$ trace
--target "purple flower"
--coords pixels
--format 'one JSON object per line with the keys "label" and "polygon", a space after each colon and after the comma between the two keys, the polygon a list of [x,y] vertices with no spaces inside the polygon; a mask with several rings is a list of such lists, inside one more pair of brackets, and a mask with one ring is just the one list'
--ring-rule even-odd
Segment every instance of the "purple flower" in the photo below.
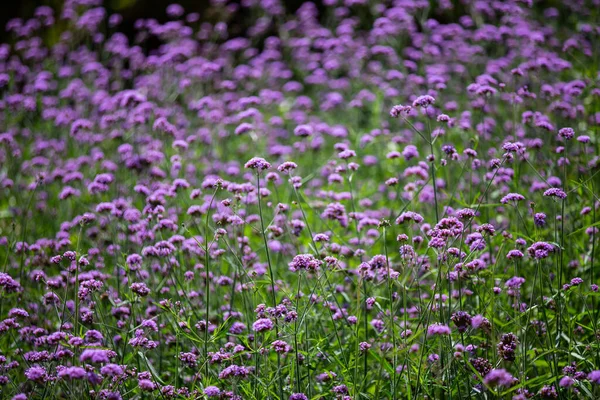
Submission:
{"label": "purple flower", "polygon": [[550,253],[554,251],[554,247],[546,242],[537,242],[531,245],[527,250],[530,256],[536,259],[543,259],[549,256]]}
{"label": "purple flower", "polygon": [[57,375],[61,378],[71,380],[75,380],[82,379],[86,376],[86,372],[83,368],[74,366],[72,367],[65,367],[59,370]]}
{"label": "purple flower", "polygon": [[575,135],[575,133],[573,129],[568,127],[564,127],[566,128],[561,128],[558,133],[560,137],[564,138],[564,139],[568,140],[572,139]]}
{"label": "purple flower", "polygon": [[138,382],[138,384],[141,390],[146,391],[152,391],[156,390],[156,384],[149,379],[140,379]]}
{"label": "purple flower", "polygon": [[458,311],[454,313],[453,313],[451,317],[451,319],[456,326],[459,332],[463,333],[471,326],[472,322],[472,317],[466,312],[462,311]]}
{"label": "purple flower", "polygon": [[441,335],[450,335],[451,331],[449,327],[440,323],[437,323],[430,325],[427,330],[427,332],[428,336]]}
{"label": "purple flower", "polygon": [[133,283],[130,287],[131,290],[135,293],[142,297],[146,296],[150,293],[150,289],[143,283]]}
{"label": "purple flower", "polygon": [[424,96],[419,96],[413,103],[413,107],[427,107],[435,103],[435,99],[431,96],[427,95],[422,95]]}
{"label": "purple flower", "polygon": [[585,144],[590,142],[591,140],[591,138],[589,136],[585,135],[581,135],[577,137],[577,141]]}
{"label": "purple flower", "polygon": [[105,364],[100,370],[101,374],[113,377],[122,375],[124,371],[123,370],[119,365],[113,364]]}
{"label": "purple flower", "polygon": [[493,387],[508,387],[512,385],[515,381],[513,376],[504,369],[492,369],[489,373],[485,375],[484,379],[484,383],[488,386]]}
{"label": "purple flower", "polygon": [[300,270],[313,271],[318,270],[322,262],[310,254],[300,254],[295,256],[294,256],[293,260],[288,264],[290,271],[296,272],[296,271]]}
{"label": "purple flower", "polygon": [[503,334],[500,341],[497,345],[497,350],[499,357],[507,361],[514,361],[516,356],[515,357],[515,352],[519,343],[518,339],[512,332],[507,334]]}
{"label": "purple flower", "polygon": [[567,196],[567,194],[562,190],[558,188],[550,188],[543,193],[544,196],[551,197],[555,197],[561,199],[565,199]]}
{"label": "purple flower", "polygon": [[255,332],[262,332],[267,331],[273,329],[274,325],[273,321],[267,318],[261,318],[254,322],[252,327]]}
{"label": "purple flower", "polygon": [[272,343],[272,347],[275,352],[280,353],[286,353],[290,352],[292,348],[289,344],[282,340],[276,340]]}
{"label": "purple flower", "polygon": [[591,382],[595,384],[600,385],[600,370],[593,370],[595,371],[591,371],[587,376],[587,379],[591,381]]}
{"label": "purple flower", "polygon": [[514,202],[515,203],[519,201],[525,200],[525,198],[523,195],[516,193],[509,193],[500,200],[500,201],[502,204],[506,204],[510,202]]}
{"label": "purple flower", "polygon": [[236,365],[232,365],[222,370],[219,374],[219,379],[223,379],[238,378],[242,379],[247,377],[251,372],[245,367]]}
{"label": "purple flower", "polygon": [[99,349],[85,349],[82,353],[80,357],[80,362],[103,363],[108,363],[111,355],[112,351]]}
{"label": "purple flower", "polygon": [[290,395],[289,400],[308,400],[308,398],[305,394],[301,393],[294,393]]}
{"label": "purple flower", "polygon": [[534,221],[535,225],[541,227],[545,226],[546,222],[546,214],[542,213],[536,213],[534,216]]}
{"label": "purple flower", "polygon": [[313,134],[313,130],[312,126],[308,125],[299,125],[294,129],[294,133],[296,136],[305,137],[310,136]]}
{"label": "purple flower", "polygon": [[405,116],[409,114],[412,108],[411,106],[410,106],[397,105],[393,106],[390,112],[390,116],[393,118],[397,118],[402,115],[404,115]]}
{"label": "purple flower", "polygon": [[214,386],[206,386],[204,390],[204,394],[208,397],[217,397],[221,395],[221,391],[218,387]]}
{"label": "purple flower", "polygon": [[293,162],[289,161],[282,163],[278,168],[277,167],[278,171],[285,173],[289,173],[297,168],[297,164]]}
{"label": "purple flower", "polygon": [[518,258],[522,258],[524,255],[521,251],[516,249],[511,249],[507,254],[506,258],[509,259]]}
{"label": "purple flower", "polygon": [[568,376],[564,376],[564,377],[560,379],[559,384],[560,387],[564,387],[566,388],[570,387],[575,384],[575,380],[572,377]]}
{"label": "purple flower", "polygon": [[364,352],[371,348],[371,344],[370,344],[366,342],[360,342],[359,344],[359,348],[361,352]]}
{"label": "purple flower", "polygon": [[27,379],[32,380],[30,381],[40,382],[44,381],[47,376],[47,373],[45,368],[38,366],[34,366],[29,368],[25,371],[25,375]]}
{"label": "purple flower", "polygon": [[257,157],[253,157],[255,158],[251,158],[245,165],[245,168],[250,169],[255,169],[259,171],[262,171],[270,168],[271,164],[266,161],[265,159]]}

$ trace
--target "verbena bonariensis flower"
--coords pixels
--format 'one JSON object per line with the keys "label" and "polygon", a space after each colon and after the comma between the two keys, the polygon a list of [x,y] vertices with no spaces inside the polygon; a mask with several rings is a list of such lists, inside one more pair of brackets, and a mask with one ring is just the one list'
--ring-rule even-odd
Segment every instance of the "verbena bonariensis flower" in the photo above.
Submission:
{"label": "verbena bonariensis flower", "polygon": [[361,0],[306,2],[295,7],[281,0],[232,2],[214,1],[205,6],[171,4],[138,21],[114,13],[100,0],[65,0],[56,7],[38,6],[31,15],[10,15],[0,55],[0,390],[5,398],[90,397],[113,399],[133,397],[259,399],[353,398],[364,392],[383,397],[464,398],[465,389],[517,399],[532,398],[600,397],[594,351],[597,339],[593,309],[597,309],[598,209],[598,83],[595,9],[588,3],[476,2],[462,8],[447,0],[390,2]]}
{"label": "verbena bonariensis flower", "polygon": [[251,169],[255,169],[259,171],[263,171],[270,168],[271,164],[264,159],[259,157],[255,157],[246,162],[245,167],[246,168]]}
{"label": "verbena bonariensis flower", "polygon": [[493,369],[485,375],[484,379],[484,383],[489,386],[494,387],[500,386],[501,387],[508,387],[512,386],[515,382],[515,378],[508,372],[504,369]]}

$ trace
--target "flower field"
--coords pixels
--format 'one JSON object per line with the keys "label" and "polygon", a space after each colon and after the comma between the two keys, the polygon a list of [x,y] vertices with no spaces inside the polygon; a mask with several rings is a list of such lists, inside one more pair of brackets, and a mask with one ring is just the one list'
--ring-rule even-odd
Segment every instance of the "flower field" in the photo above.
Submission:
{"label": "flower field", "polygon": [[290,10],[282,0],[214,1],[199,13],[176,4],[167,5],[162,19],[140,19],[130,28],[98,0],[66,0],[58,10],[42,5],[26,19],[11,19],[6,28],[10,39],[0,46],[0,399],[262,399],[285,400],[332,399],[600,399],[599,211],[600,207],[600,2],[592,1],[387,0],[327,0]]}

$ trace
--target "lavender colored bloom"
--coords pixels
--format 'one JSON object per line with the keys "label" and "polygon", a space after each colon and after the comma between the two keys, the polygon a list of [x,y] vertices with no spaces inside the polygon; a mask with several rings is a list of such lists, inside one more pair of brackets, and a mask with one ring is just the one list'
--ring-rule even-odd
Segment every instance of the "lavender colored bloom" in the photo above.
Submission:
{"label": "lavender colored bloom", "polygon": [[531,245],[527,250],[530,256],[536,259],[543,259],[548,257],[550,253],[554,252],[554,246],[551,245],[545,242],[537,242]]}
{"label": "lavender colored bloom", "polygon": [[445,325],[439,323],[435,323],[435,324],[430,325],[427,330],[427,334],[430,336],[439,335],[450,335],[451,331],[449,327]]}
{"label": "lavender colored bloom", "polygon": [[511,249],[507,254],[506,258],[509,259],[515,259],[523,258],[524,256],[524,255],[521,251],[516,249]]}
{"label": "lavender colored bloom", "polygon": [[33,366],[31,367],[25,371],[25,375],[27,378],[29,380],[42,383],[41,382],[45,380],[47,376],[47,372],[45,368],[38,366]]}
{"label": "lavender colored bloom", "polygon": [[217,397],[221,395],[221,391],[218,387],[214,386],[208,386],[204,388],[204,394],[208,397]]}
{"label": "lavender colored bloom", "polygon": [[290,395],[289,400],[308,400],[308,398],[305,394],[301,393],[294,393]]}
{"label": "lavender colored bloom", "polygon": [[573,129],[568,127],[564,128],[561,128],[558,133],[560,137],[564,138],[564,139],[568,140],[572,139],[575,135],[575,133]]}
{"label": "lavender colored bloom", "polygon": [[267,331],[273,329],[274,325],[273,321],[267,318],[261,318],[254,322],[252,327],[255,332],[262,332]]}
{"label": "lavender colored bloom", "polygon": [[222,370],[219,374],[219,379],[223,379],[238,378],[243,379],[247,377],[251,372],[245,367],[236,365],[232,365]]}
{"label": "lavender colored bloom", "polygon": [[150,293],[150,289],[143,283],[133,283],[130,287],[131,290],[135,293],[142,297],[146,296]]}
{"label": "lavender colored bloom", "polygon": [[277,168],[279,172],[289,173],[297,168],[297,164],[293,162],[289,161],[283,163]]}
{"label": "lavender colored bloom", "polygon": [[489,373],[485,375],[484,380],[485,384],[491,387],[507,387],[511,386],[514,382],[514,377],[504,369],[492,369]]}
{"label": "lavender colored bloom", "polygon": [[510,202],[515,202],[515,203],[519,201],[525,200],[525,198],[523,195],[516,193],[509,193],[509,194],[503,197],[500,201],[503,204],[507,204]]}
{"label": "lavender colored bloom", "polygon": [[58,371],[58,377],[61,378],[71,380],[75,380],[82,379],[86,376],[86,372],[83,368],[79,367],[64,367]]}
{"label": "lavender colored bloom", "polygon": [[463,333],[471,326],[472,322],[472,317],[466,312],[462,311],[458,311],[454,313],[453,313],[451,317],[451,319],[456,326],[459,332]]}
{"label": "lavender colored bloom", "polygon": [[98,349],[85,349],[82,353],[80,357],[80,362],[103,363],[108,363],[110,360],[110,351],[106,350]]}
{"label": "lavender colored bloom", "polygon": [[156,384],[149,379],[141,379],[138,381],[138,385],[142,391],[152,391],[156,390],[157,387]]}
{"label": "lavender colored bloom", "polygon": [[535,225],[541,227],[545,226],[546,222],[546,214],[542,213],[536,213],[534,216],[534,221]]}
{"label": "lavender colored bloom", "polygon": [[370,344],[366,342],[362,342],[360,343],[359,344],[359,348],[361,352],[364,352],[371,348],[371,344]]}
{"label": "lavender colored bloom", "polygon": [[595,384],[600,385],[600,370],[593,370],[595,371],[591,371],[587,376],[587,379],[591,381],[591,382]]}
{"label": "lavender colored bloom", "polygon": [[300,254],[295,256],[294,256],[293,260],[288,264],[291,271],[295,272],[299,270],[313,271],[318,270],[322,262],[310,254]]}
{"label": "lavender colored bloom", "polygon": [[427,107],[435,103],[435,99],[431,96],[427,95],[422,95],[424,96],[419,96],[413,103],[413,107]]}
{"label": "lavender colored bloom", "polygon": [[404,115],[405,116],[409,114],[411,110],[411,106],[410,106],[397,105],[393,106],[390,112],[390,116],[394,118],[398,118],[399,116]]}
{"label": "lavender colored bloom", "polygon": [[568,376],[564,376],[564,377],[560,379],[559,384],[560,387],[564,387],[567,388],[573,386],[575,383],[575,381],[572,377]]}
{"label": "lavender colored bloom", "polygon": [[512,333],[502,335],[501,339],[497,345],[498,356],[507,361],[514,361],[516,356],[515,357],[515,352],[519,343],[518,338]]}
{"label": "lavender colored bloom", "polygon": [[100,372],[104,375],[113,377],[122,375],[124,371],[123,370],[119,365],[113,364],[105,364],[100,370]]}
{"label": "lavender colored bloom", "polygon": [[246,162],[245,167],[245,168],[250,169],[255,169],[259,171],[263,171],[270,168],[271,164],[266,161],[265,159],[257,157],[255,157]]}
{"label": "lavender colored bloom", "polygon": [[562,190],[558,188],[550,188],[544,192],[544,196],[551,197],[555,197],[559,199],[565,199],[567,196],[567,194]]}

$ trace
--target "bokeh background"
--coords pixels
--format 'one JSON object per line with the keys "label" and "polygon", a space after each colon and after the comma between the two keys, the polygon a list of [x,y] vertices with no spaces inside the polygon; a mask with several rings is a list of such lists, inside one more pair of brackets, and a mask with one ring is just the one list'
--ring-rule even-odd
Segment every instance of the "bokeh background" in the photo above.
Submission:
{"label": "bokeh background", "polygon": [[[210,0],[104,0],[103,5],[107,10],[109,14],[118,13],[122,15],[123,20],[118,29],[132,38],[133,34],[133,26],[135,21],[140,18],[152,18],[164,23],[168,18],[165,12],[166,7],[170,4],[177,3],[183,6],[187,13],[196,12],[200,14],[201,21],[211,22]],[[11,36],[5,30],[6,23],[13,18],[22,18],[27,19],[32,17],[36,7],[43,5],[52,7],[58,17],[62,8],[63,0],[0,0],[0,42],[6,42],[11,40]],[[286,0],[282,2],[288,12],[295,12],[305,0]],[[229,21],[231,25],[242,31],[245,27],[245,22],[242,15],[238,15],[237,20]],[[57,37],[62,25],[58,22],[53,31],[45,33]],[[321,1],[312,1],[320,8]],[[228,5],[237,2],[227,1]]]}

